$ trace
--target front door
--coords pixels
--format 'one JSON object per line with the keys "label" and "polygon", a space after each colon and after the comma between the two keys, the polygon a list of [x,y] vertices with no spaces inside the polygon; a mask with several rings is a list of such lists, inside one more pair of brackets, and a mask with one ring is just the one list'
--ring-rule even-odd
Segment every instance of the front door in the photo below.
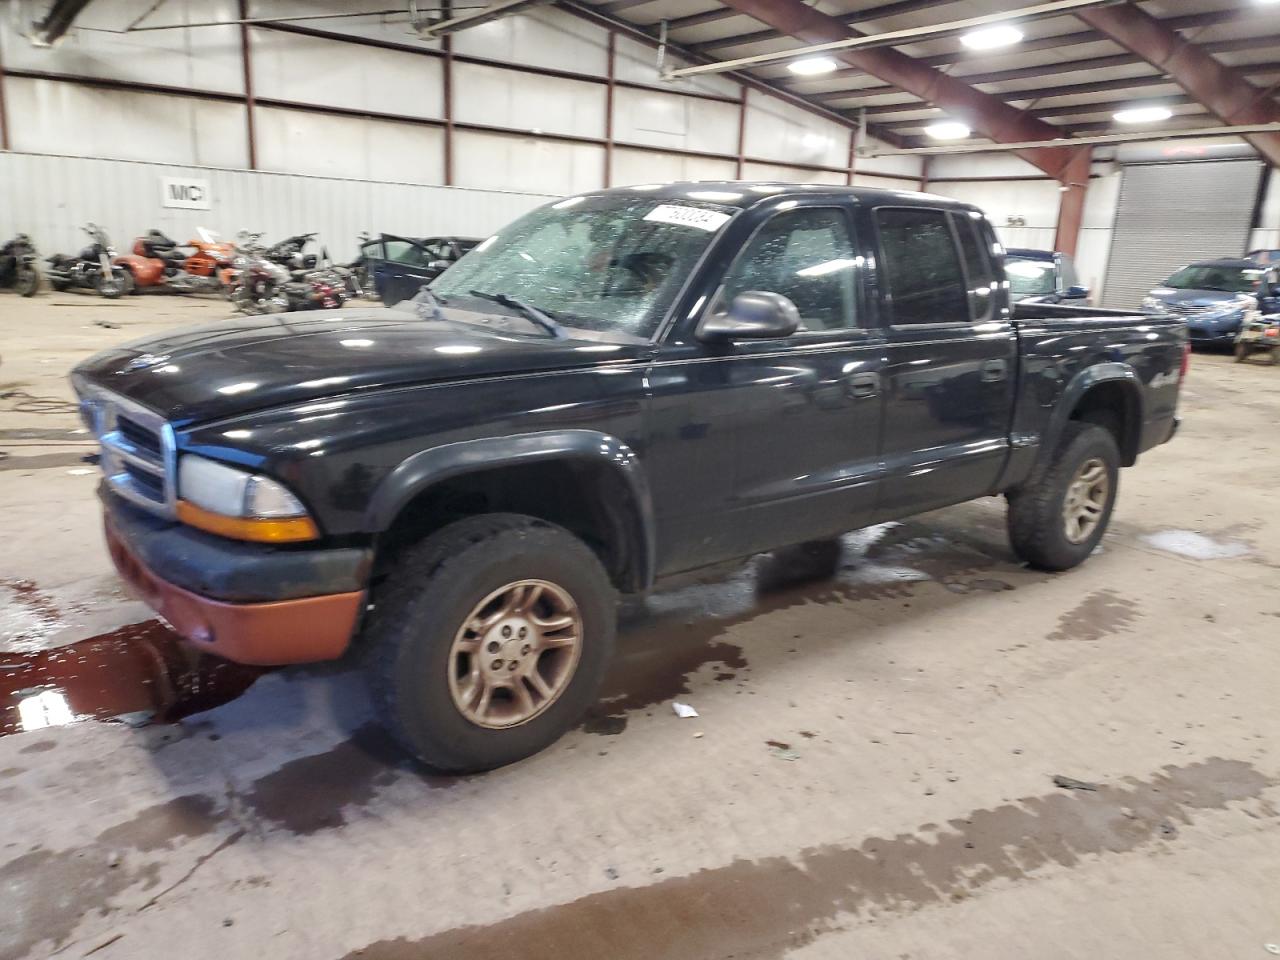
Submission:
{"label": "front door", "polygon": [[885,520],[981,496],[993,489],[1006,459],[1017,362],[1017,344],[1013,328],[995,293],[989,229],[976,213],[917,207],[885,207],[871,213],[876,237],[881,316],[884,324],[887,357],[882,456],[886,472],[875,517]]}
{"label": "front door", "polygon": [[381,258],[371,265],[371,273],[376,291],[384,304],[390,306],[412,297],[439,272],[431,269],[432,258],[426,247],[418,241],[392,235],[381,234]]}
{"label": "front door", "polygon": [[706,306],[704,316],[726,309],[738,293],[767,290],[787,297],[797,306],[802,328],[793,336],[779,340],[740,340],[725,344],[703,344],[694,335],[662,346],[651,371],[654,493],[664,551],[672,560],[658,566],[698,566],[857,528],[871,519],[879,468],[877,453],[880,410],[880,337],[861,323],[861,268],[846,207],[814,201],[773,214],[755,228]]}

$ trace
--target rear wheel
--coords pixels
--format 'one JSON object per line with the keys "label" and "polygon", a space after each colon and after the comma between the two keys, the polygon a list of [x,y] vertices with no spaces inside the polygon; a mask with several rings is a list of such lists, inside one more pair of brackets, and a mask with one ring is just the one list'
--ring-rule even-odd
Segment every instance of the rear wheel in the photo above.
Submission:
{"label": "rear wheel", "polygon": [[1236,363],[1244,362],[1248,357],[1250,353],[1250,349],[1245,343],[1241,342],[1236,344],[1234,348],[1234,358]]}
{"label": "rear wheel", "polygon": [[614,590],[597,556],[565,529],[529,517],[496,513],[457,521],[405,551],[377,595],[366,637],[370,653],[369,679],[384,722],[405,748],[430,768],[450,772],[482,771],[513,762],[545,748],[570,729],[594,699],[611,653],[615,629]]}
{"label": "rear wheel", "polygon": [[1071,421],[1064,430],[1063,436],[1048,465],[1021,489],[1009,497],[1008,529],[1012,546],[1020,557],[1039,569],[1058,571],[1076,566],[1091,554],[1106,531],[1118,489],[1120,457],[1114,435],[1107,429],[1090,423]]}

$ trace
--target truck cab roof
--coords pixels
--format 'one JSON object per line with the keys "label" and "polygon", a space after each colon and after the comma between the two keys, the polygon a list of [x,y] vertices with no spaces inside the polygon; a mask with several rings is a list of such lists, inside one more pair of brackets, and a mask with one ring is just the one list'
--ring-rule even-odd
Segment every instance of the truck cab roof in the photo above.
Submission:
{"label": "truck cab roof", "polygon": [[693,200],[747,209],[765,200],[819,195],[846,197],[853,202],[871,205],[922,206],[951,209],[978,210],[974,205],[948,197],[912,191],[814,183],[798,184],[793,182],[724,180],[720,181],[679,181],[616,187],[604,190],[583,192],[582,196],[641,196],[663,201]]}

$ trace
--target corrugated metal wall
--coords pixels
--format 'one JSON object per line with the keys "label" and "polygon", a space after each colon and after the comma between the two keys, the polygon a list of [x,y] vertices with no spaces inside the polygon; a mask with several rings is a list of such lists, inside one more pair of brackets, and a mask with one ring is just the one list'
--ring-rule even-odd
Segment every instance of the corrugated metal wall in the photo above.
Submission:
{"label": "corrugated metal wall", "polygon": [[[355,256],[357,234],[364,229],[415,236],[439,234],[485,235],[548,199],[549,195],[317,177],[85,158],[0,153],[0,184],[4,184],[5,202],[0,205],[0,236],[7,237],[20,230],[32,235],[42,253],[70,252],[84,245],[85,239],[79,228],[90,219],[105,226],[119,249],[127,248],[134,237],[154,227],[183,242],[201,225],[231,238],[240,227],[261,230],[273,238],[316,230],[337,260]],[[211,211],[169,209],[161,206],[161,178],[193,176],[210,181]]]}

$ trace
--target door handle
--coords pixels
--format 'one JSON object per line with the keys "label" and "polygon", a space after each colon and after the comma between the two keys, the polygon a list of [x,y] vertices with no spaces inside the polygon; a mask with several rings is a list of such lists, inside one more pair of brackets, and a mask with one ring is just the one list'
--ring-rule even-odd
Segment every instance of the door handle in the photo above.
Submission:
{"label": "door handle", "polygon": [[981,366],[981,379],[985,382],[999,382],[1004,380],[1007,373],[1007,365],[1005,360],[1001,359],[987,360]]}
{"label": "door handle", "polygon": [[859,373],[846,378],[848,394],[855,399],[869,398],[878,394],[880,387],[880,376],[875,373]]}

